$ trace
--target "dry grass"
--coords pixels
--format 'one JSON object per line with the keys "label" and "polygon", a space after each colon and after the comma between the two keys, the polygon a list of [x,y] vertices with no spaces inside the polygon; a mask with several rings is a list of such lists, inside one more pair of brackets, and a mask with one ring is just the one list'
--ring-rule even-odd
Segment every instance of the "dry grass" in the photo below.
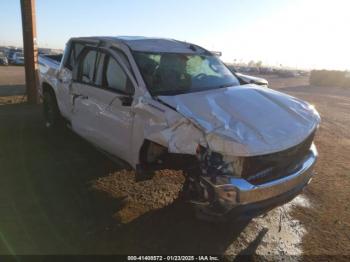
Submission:
{"label": "dry grass", "polygon": [[22,96],[11,96],[1,97],[0,95],[0,106],[3,105],[7,105],[16,104],[25,103],[27,101],[27,97],[24,95],[20,95]]}
{"label": "dry grass", "polygon": [[164,207],[172,203],[176,199],[184,181],[184,177],[181,171],[163,170],[156,172],[152,180],[148,180],[139,182],[135,182],[135,172],[133,171],[122,170],[109,175],[109,176],[100,178],[93,182],[92,187],[97,190],[105,192],[118,199],[122,199],[124,202],[124,206],[114,216],[122,223],[127,223],[144,214],[147,212]]}

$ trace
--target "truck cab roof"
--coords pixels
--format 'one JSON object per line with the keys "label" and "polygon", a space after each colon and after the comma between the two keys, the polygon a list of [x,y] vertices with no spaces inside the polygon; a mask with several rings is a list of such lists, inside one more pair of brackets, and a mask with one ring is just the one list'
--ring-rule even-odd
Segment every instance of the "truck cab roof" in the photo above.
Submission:
{"label": "truck cab roof", "polygon": [[165,52],[174,53],[195,54],[199,54],[210,53],[210,52],[199,46],[193,44],[172,39],[151,37],[135,36],[106,36],[102,37],[88,37],[72,38],[71,41],[98,41],[108,43],[114,43],[123,44],[129,47],[132,51],[141,52]]}

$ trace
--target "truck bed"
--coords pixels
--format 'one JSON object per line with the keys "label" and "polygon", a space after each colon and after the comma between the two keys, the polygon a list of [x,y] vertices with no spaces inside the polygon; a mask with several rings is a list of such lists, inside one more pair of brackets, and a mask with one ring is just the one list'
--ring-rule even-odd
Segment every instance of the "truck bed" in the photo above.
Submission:
{"label": "truck bed", "polygon": [[38,61],[40,66],[45,66],[45,65],[49,66],[53,66],[54,67],[59,66],[63,56],[64,55],[61,54],[57,55],[39,55]]}
{"label": "truck bed", "polygon": [[62,60],[62,55],[39,55],[38,57],[39,71],[39,77],[40,81],[39,94],[42,95],[42,83],[45,82],[54,87],[56,86],[55,82],[56,84],[57,73],[59,69],[61,60]]}

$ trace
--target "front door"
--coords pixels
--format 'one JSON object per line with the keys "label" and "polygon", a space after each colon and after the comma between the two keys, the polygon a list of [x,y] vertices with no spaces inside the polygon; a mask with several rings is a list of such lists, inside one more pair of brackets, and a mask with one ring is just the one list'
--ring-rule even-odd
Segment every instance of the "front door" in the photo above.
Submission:
{"label": "front door", "polygon": [[133,117],[132,107],[131,106],[134,89],[128,76],[122,67],[118,58],[113,57],[110,54],[93,49],[86,52],[78,66],[80,67],[77,76],[77,81],[74,81],[72,86],[73,96],[73,105],[72,124],[73,130],[102,149],[127,161],[130,154]]}

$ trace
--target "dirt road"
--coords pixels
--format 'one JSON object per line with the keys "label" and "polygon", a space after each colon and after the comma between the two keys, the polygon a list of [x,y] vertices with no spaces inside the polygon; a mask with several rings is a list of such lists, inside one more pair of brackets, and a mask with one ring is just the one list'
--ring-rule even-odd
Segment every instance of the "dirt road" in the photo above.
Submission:
{"label": "dirt road", "polygon": [[[196,220],[190,208],[175,198],[183,180],[181,174],[164,171],[158,174],[153,181],[135,183],[132,171],[122,171],[126,167],[113,163],[80,138],[67,130],[52,133],[48,133],[43,126],[40,107],[24,104],[21,96],[6,95],[7,82],[17,86],[23,84],[23,77],[12,72],[10,68],[0,67],[0,179],[0,254],[160,254],[252,254],[275,255],[266,257],[272,259],[284,254],[350,254],[350,132],[350,89],[309,87],[305,78],[291,79],[269,78],[271,87],[307,100],[314,104],[322,115],[322,124],[316,138],[320,154],[315,177],[304,193],[289,204],[271,211],[266,216],[247,221],[233,222],[229,224],[214,225]],[[9,76],[9,71],[14,74],[13,79]]]}

